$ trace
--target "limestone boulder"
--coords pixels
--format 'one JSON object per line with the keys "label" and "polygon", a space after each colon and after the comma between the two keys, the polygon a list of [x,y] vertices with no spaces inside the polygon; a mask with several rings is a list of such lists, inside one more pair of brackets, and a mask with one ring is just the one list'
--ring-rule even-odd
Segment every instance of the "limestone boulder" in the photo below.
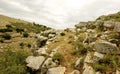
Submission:
{"label": "limestone boulder", "polygon": [[45,57],[41,56],[28,56],[26,60],[27,66],[28,67],[32,69],[32,70],[36,70],[40,69],[40,68],[43,63],[45,59]]}
{"label": "limestone boulder", "polygon": [[94,46],[93,46],[95,50],[96,51],[102,53],[108,54],[111,53],[111,54],[115,52],[119,52],[119,50],[117,46],[115,45],[117,44],[113,44],[109,42],[103,41],[98,41],[100,42],[95,42]]}
{"label": "limestone boulder", "polygon": [[66,68],[64,67],[56,67],[48,69],[47,74],[65,74],[65,72]]}

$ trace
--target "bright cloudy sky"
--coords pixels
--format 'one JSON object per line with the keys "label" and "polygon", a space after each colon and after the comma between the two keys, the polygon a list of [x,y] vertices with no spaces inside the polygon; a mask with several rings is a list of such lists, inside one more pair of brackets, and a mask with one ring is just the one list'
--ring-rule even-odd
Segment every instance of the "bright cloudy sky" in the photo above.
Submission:
{"label": "bright cloudy sky", "polygon": [[114,13],[120,11],[120,0],[0,0],[0,14],[4,14],[13,17],[18,18],[32,22],[35,22],[41,24],[47,25],[47,26],[60,29],[69,27],[73,27],[74,25],[75,24],[81,21],[85,21],[92,20],[96,19],[98,16],[105,14]]}

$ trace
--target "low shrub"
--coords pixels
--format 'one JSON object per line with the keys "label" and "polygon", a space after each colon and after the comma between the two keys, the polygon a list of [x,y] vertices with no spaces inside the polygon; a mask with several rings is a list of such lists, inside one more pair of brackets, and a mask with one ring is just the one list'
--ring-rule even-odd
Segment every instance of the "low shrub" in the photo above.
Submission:
{"label": "low shrub", "polygon": [[86,49],[83,44],[81,42],[77,42],[79,43],[76,43],[75,48],[76,48],[73,52],[72,54],[75,55],[86,55],[88,50],[87,51],[87,47]]}
{"label": "low shrub", "polygon": [[23,37],[27,38],[29,35],[27,32],[24,32],[23,35]]}
{"label": "low shrub", "polygon": [[100,64],[96,63],[92,65],[94,66],[93,67],[95,71],[105,72],[106,70],[106,66],[104,64]]}
{"label": "low shrub", "polygon": [[65,36],[65,33],[63,32],[59,34],[62,36]]}
{"label": "low shrub", "polygon": [[63,55],[60,53],[58,52],[54,54],[53,57],[53,61],[58,60],[56,61],[62,62],[63,60]]}
{"label": "low shrub", "polygon": [[1,38],[0,41],[0,43],[4,43],[4,39]]}
{"label": "low shrub", "polygon": [[12,26],[10,25],[6,25],[6,28],[12,28]]}
{"label": "low shrub", "polygon": [[27,47],[30,48],[31,48],[31,44],[28,44]]}
{"label": "low shrub", "polygon": [[24,29],[18,28],[16,28],[16,32],[19,33],[24,32]]}
{"label": "low shrub", "polygon": [[12,32],[13,30],[8,28],[6,29],[0,29],[0,32],[4,33],[7,32]]}
{"label": "low shrub", "polygon": [[22,42],[19,44],[22,49],[23,49],[23,48],[25,44],[25,43]]}
{"label": "low shrub", "polygon": [[1,37],[4,38],[6,40],[10,40],[12,38],[11,35],[7,34],[5,34]]}

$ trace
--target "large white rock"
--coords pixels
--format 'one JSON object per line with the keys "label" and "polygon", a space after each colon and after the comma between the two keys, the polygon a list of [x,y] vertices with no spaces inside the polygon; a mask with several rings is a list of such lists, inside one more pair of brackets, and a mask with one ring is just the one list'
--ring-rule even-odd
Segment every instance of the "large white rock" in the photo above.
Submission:
{"label": "large white rock", "polygon": [[103,53],[108,53],[106,54],[110,53],[119,52],[119,50],[117,46],[116,45],[109,42],[103,41],[98,41],[100,42],[96,42],[94,45],[94,49],[98,52]]}
{"label": "large white rock", "polygon": [[86,63],[85,63],[83,67],[84,70],[82,74],[95,74],[95,72],[93,68]]}
{"label": "large white rock", "polygon": [[116,22],[116,24],[114,28],[114,32],[115,31],[120,33],[120,22]]}
{"label": "large white rock", "polygon": [[104,26],[108,28],[114,28],[114,27],[116,23],[112,21],[106,21],[105,23],[104,21]]}
{"label": "large white rock", "polygon": [[35,56],[37,57],[33,56],[29,56],[29,58],[28,56],[26,60],[27,66],[28,67],[34,70],[38,70],[43,63],[45,59],[45,57],[41,56]]}
{"label": "large white rock", "polygon": [[65,72],[66,68],[64,67],[56,67],[48,69],[47,74],[65,74]]}
{"label": "large white rock", "polygon": [[98,53],[100,52],[95,52],[94,55],[93,59],[93,63],[97,61],[98,61],[104,57],[104,54]]}
{"label": "large white rock", "polygon": [[40,50],[36,50],[36,53],[39,55],[47,55],[47,51],[46,53],[47,48],[45,47],[43,48],[38,49]]}

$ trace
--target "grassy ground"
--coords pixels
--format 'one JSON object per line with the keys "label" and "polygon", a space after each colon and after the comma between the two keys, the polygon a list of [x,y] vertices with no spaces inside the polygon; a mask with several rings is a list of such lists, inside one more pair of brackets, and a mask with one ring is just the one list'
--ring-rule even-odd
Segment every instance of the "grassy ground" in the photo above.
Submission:
{"label": "grassy ground", "polygon": [[71,53],[75,50],[74,47],[74,46],[70,41],[74,39],[69,38],[75,35],[75,33],[68,32],[64,34],[66,35],[64,36],[59,36],[57,37],[58,41],[59,42],[52,43],[47,46],[49,48],[48,51],[49,52],[53,49],[57,48],[58,47],[59,47],[57,52],[61,53],[64,57],[62,62],[61,65],[66,67],[67,71],[66,69],[66,74],[70,73],[73,69],[72,65],[73,61],[74,63],[76,59],[77,59],[75,55],[74,57]]}

